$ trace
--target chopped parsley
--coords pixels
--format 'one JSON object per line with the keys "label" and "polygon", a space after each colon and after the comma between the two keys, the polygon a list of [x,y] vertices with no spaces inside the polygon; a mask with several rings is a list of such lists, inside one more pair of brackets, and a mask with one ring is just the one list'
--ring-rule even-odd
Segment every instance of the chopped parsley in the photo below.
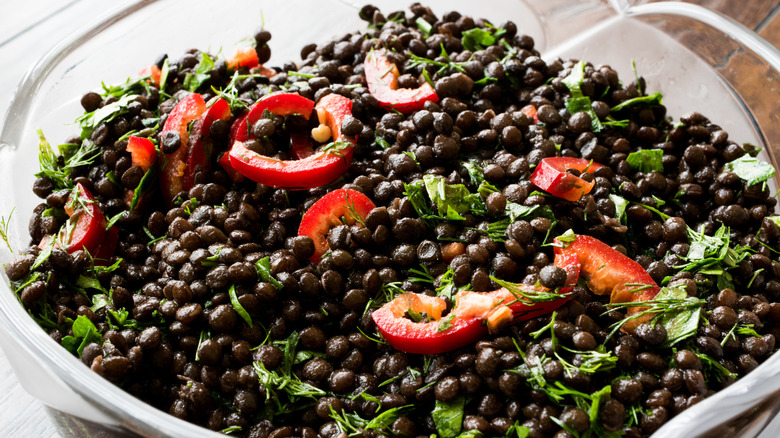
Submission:
{"label": "chopped parsley", "polygon": [[768,162],[746,154],[737,159],[725,164],[724,170],[733,172],[745,182],[746,186],[751,186],[756,184],[765,182],[775,175],[775,168]]}
{"label": "chopped parsley", "polygon": [[663,151],[659,149],[645,149],[628,154],[626,160],[633,170],[640,172],[663,172],[664,168],[662,159],[663,155]]}

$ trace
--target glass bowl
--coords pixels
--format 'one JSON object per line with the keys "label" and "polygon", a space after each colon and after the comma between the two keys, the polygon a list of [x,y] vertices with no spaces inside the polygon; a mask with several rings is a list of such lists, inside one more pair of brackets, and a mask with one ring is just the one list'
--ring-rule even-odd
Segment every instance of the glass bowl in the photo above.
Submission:
{"label": "glass bowl", "polygon": [[[780,98],[780,52],[748,29],[721,15],[690,4],[586,0],[515,1],[503,0],[482,4],[471,1],[432,1],[428,2],[437,14],[453,9],[498,23],[513,19],[521,32],[532,36],[544,58],[583,58],[595,64],[609,64],[625,78],[632,77],[631,60],[636,62],[638,73],[646,78],[648,90],[663,92],[668,113],[676,119],[688,111],[699,110],[730,133],[730,139],[761,146],[764,157],[776,165],[780,148],[780,125],[775,107]],[[271,66],[300,59],[299,50],[308,42],[323,42],[346,31],[365,28],[355,13],[363,4],[352,0],[282,1],[145,0],[113,12],[87,30],[62,42],[29,70],[18,87],[0,131],[0,185],[0,214],[6,217],[15,208],[8,230],[10,244],[17,250],[28,245],[27,220],[38,200],[30,192],[37,166],[37,129],[42,129],[51,140],[62,141],[78,131],[72,120],[82,112],[78,101],[83,91],[100,88],[100,83],[119,83],[164,52],[176,56],[193,47],[229,51],[262,24],[273,33]],[[26,313],[11,290],[4,270],[0,287],[0,342],[24,388],[55,409],[119,430],[127,430],[146,436],[223,436],[170,416],[135,398],[98,376],[46,335]],[[779,436],[780,428],[774,423],[764,431],[780,408],[780,355],[775,355],[737,383],[683,412],[660,429],[654,436],[757,436],[763,429],[765,436]],[[386,12],[399,9],[399,3],[388,0],[372,2]],[[0,249],[0,263],[8,263],[13,255],[4,247]]]}

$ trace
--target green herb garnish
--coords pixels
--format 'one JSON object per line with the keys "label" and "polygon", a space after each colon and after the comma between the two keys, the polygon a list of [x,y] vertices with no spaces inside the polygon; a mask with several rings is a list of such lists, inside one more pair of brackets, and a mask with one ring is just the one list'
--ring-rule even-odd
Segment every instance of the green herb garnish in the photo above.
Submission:
{"label": "green herb garnish", "polygon": [[66,336],[62,338],[61,345],[73,354],[77,354],[80,358],[84,348],[90,343],[94,342],[102,345],[102,336],[90,319],[83,315],[79,315],[73,323],[72,329],[73,333],[73,336]]}
{"label": "green herb garnish", "polygon": [[629,154],[626,160],[633,170],[646,173],[653,172],[663,172],[664,168],[662,159],[663,155],[663,151],[659,149],[644,149]]}
{"label": "green herb garnish", "polygon": [[724,170],[733,172],[745,182],[746,186],[750,186],[767,181],[775,175],[775,168],[768,162],[746,154],[737,159],[725,164]]}
{"label": "green herb garnish", "polygon": [[242,319],[246,322],[249,327],[253,326],[252,318],[239,301],[237,296],[236,291],[235,285],[231,285],[229,289],[229,295],[232,306]]}
{"label": "green herb garnish", "polygon": [[441,438],[454,438],[458,436],[462,429],[462,425],[466,400],[465,396],[460,396],[447,403],[436,400],[435,407],[431,413],[438,433]]}

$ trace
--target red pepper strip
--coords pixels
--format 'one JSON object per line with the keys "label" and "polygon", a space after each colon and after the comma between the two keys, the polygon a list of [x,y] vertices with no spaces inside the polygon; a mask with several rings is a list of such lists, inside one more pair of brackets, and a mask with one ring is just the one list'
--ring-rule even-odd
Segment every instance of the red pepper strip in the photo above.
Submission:
{"label": "red pepper strip", "polygon": [[240,183],[244,181],[245,177],[234,169],[230,162],[229,156],[228,152],[225,152],[220,155],[218,162],[222,167],[228,175],[231,180],[236,183]]}
{"label": "red pepper strip", "polygon": [[[441,315],[446,305],[443,299],[420,294],[405,293],[373,312],[372,317],[378,329],[386,341],[396,349],[410,353],[427,354],[443,353],[475,342],[491,331],[507,324],[526,320],[552,312],[568,301],[567,297],[548,302],[528,303],[504,288],[485,293],[466,291],[459,292],[456,297],[456,305],[448,316],[442,320]],[[410,308],[419,314],[426,313],[430,321],[417,323],[405,317]],[[540,288],[532,286],[523,286],[529,290],[540,290]],[[572,288],[562,288],[561,293],[569,293]],[[447,321],[448,326],[442,327],[443,321]]]}
{"label": "red pepper strip", "polygon": [[529,104],[522,108],[520,111],[522,113],[533,119],[533,123],[535,124],[539,122],[536,106],[535,108],[534,106]]}
{"label": "red pepper strip", "polygon": [[363,221],[371,210],[375,209],[375,205],[366,195],[351,189],[339,189],[328,193],[317,201],[307,210],[302,219],[299,227],[298,234],[308,236],[314,241],[315,251],[310,260],[314,263],[318,263],[329,247],[327,240],[327,234],[331,227],[344,224],[351,225],[355,224],[358,220]]}
{"label": "red pepper strip", "polygon": [[241,67],[255,67],[259,65],[259,59],[255,47],[249,47],[245,48],[239,48],[234,52],[233,56],[227,59],[228,68],[236,70]]}
{"label": "red pepper strip", "polygon": [[168,205],[172,204],[174,198],[182,191],[189,190],[184,181],[188,174],[187,161],[190,154],[190,136],[188,130],[189,123],[198,119],[206,110],[205,102],[200,94],[193,93],[178,102],[169,114],[161,134],[162,139],[168,131],[177,131],[181,141],[181,145],[174,153],[161,156],[162,164],[160,175],[160,181],[163,195]]}
{"label": "red pepper strip", "polygon": [[109,264],[111,258],[114,254],[118,243],[119,230],[115,225],[105,232],[103,240],[95,250],[94,254],[92,254],[94,264],[98,266],[104,266]]}
{"label": "red pepper strip", "polygon": [[245,117],[236,122],[238,125],[234,125],[231,129],[233,140],[243,142],[250,138],[250,128],[260,119],[261,119],[266,111],[277,116],[290,115],[298,114],[308,121],[314,107],[314,101],[294,93],[275,93],[264,97],[253,105]]}
{"label": "red pepper strip", "polygon": [[551,157],[542,159],[535,169],[530,178],[532,183],[543,190],[555,196],[574,202],[578,201],[585,194],[589,193],[594,186],[594,182],[589,182],[571,174],[566,171],[568,169],[575,169],[581,172],[590,172],[604,166],[585,159],[565,157]]}
{"label": "red pepper strip", "polygon": [[65,206],[65,211],[69,217],[68,222],[59,233],[59,240],[65,247],[68,254],[82,249],[86,250],[93,255],[104,238],[106,223],[105,217],[91,193],[82,184],[77,184],[71,193]]}
{"label": "red pepper strip", "polygon": [[[247,130],[240,125],[230,152],[230,164],[234,169],[253,181],[272,187],[281,187],[289,189],[308,189],[328,184],[337,179],[347,171],[352,158],[354,146],[350,145],[336,151],[319,151],[304,159],[283,161],[261,155],[245,147],[242,140],[248,137]],[[324,96],[317,105],[318,113],[322,112],[334,138],[340,141],[352,141],[340,135],[340,125],[345,116],[351,114],[351,99],[335,94]],[[290,106],[288,99],[278,99],[282,105],[283,114],[307,114]],[[248,126],[252,123],[253,109],[242,124]],[[279,115],[274,105],[263,109]],[[256,103],[255,109],[265,100]],[[273,95],[268,98],[277,96],[282,95]]]}
{"label": "red pepper strip", "polygon": [[[441,313],[447,306],[443,299],[415,293],[404,293],[372,313],[372,317],[378,329],[386,341],[396,349],[410,353],[427,354],[438,354],[467,345],[485,334],[487,329],[482,325],[482,319],[478,317],[464,318],[453,318],[451,322],[452,326],[447,330],[439,331],[441,323]],[[404,317],[409,308],[420,314],[425,313],[432,321],[425,323],[416,323]]]}
{"label": "red pepper strip", "polygon": [[[562,259],[575,255],[581,265],[581,272],[586,281],[590,290],[599,295],[610,293],[610,303],[619,303],[645,301],[654,299],[660,289],[644,268],[635,261],[619,252],[597,239],[584,235],[577,235],[573,242],[566,244],[556,239],[555,256],[555,266],[567,263]],[[631,332],[640,324],[651,319],[654,315],[649,314],[642,317],[630,320],[624,324],[623,329]],[[646,308],[640,307],[630,307],[627,312],[629,316],[639,313]]]}
{"label": "red pepper strip", "polygon": [[147,138],[130,136],[128,140],[127,150],[131,155],[132,164],[139,166],[143,169],[144,173],[153,165],[157,158],[157,152],[152,141]]}
{"label": "red pepper strip", "polygon": [[159,86],[161,78],[161,69],[155,64],[145,67],[138,72],[139,76],[150,76],[150,81],[154,84]]}
{"label": "red pepper strip", "polygon": [[163,164],[160,175],[160,180],[166,202],[170,205],[175,197],[182,191],[187,191],[194,186],[195,175],[201,170],[206,171],[210,170],[212,145],[209,136],[209,128],[216,119],[227,120],[231,117],[230,109],[228,103],[222,99],[211,100],[207,106],[200,94],[191,94],[179,102],[174,108],[169,115],[162,132],[163,137],[168,131],[178,131],[181,141],[181,145],[177,151],[171,154],[163,156]]}
{"label": "red pepper strip", "polygon": [[398,89],[397,79],[400,73],[397,67],[387,59],[384,50],[377,50],[369,53],[366,57],[364,63],[364,71],[370,94],[386,109],[398,111],[405,114],[422,109],[426,101],[438,102],[439,98],[434,89],[427,82],[415,89]]}
{"label": "red pepper strip", "polygon": [[191,147],[186,162],[187,169],[183,182],[186,191],[195,185],[194,178],[198,171],[209,171],[212,163],[211,156],[213,149],[213,143],[210,137],[210,128],[213,122],[217,120],[229,120],[232,116],[229,105],[226,101],[220,98],[214,98],[207,105],[207,109],[200,119],[194,123],[190,134],[190,139]]}
{"label": "red pepper strip", "polygon": [[238,139],[239,131],[242,130],[245,134],[241,141],[245,141],[249,137],[247,128],[246,123],[246,119],[247,115],[246,113],[236,118],[231,126],[229,137],[229,145],[231,145]]}

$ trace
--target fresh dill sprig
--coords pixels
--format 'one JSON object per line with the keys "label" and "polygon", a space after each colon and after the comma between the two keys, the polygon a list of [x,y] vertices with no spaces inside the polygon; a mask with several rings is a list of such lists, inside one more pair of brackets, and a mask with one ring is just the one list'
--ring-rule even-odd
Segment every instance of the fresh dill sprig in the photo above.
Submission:
{"label": "fresh dill sprig", "polygon": [[13,252],[13,250],[9,242],[8,237],[8,229],[10,222],[12,216],[15,210],[15,206],[9,213],[7,218],[3,216],[0,216],[0,237],[5,243],[10,251]]}

